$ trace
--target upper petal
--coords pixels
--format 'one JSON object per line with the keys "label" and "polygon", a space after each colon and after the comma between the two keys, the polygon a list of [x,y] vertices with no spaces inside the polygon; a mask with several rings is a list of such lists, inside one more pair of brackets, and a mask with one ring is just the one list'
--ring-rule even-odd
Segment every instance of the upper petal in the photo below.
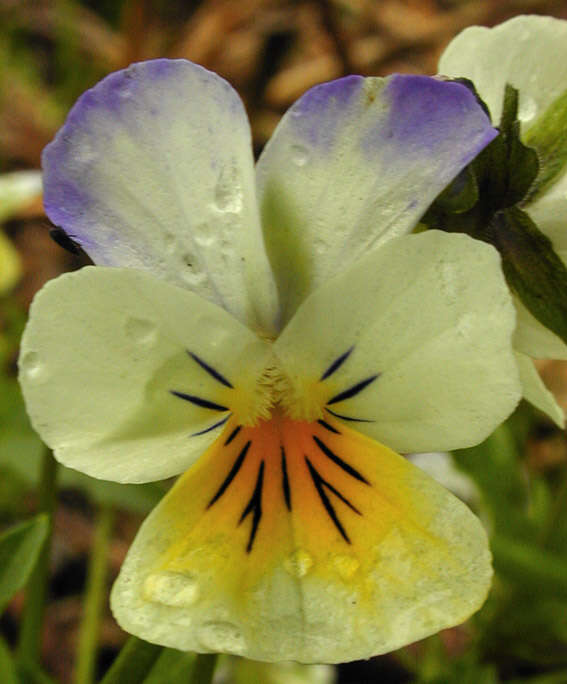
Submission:
{"label": "upper petal", "polygon": [[471,93],[464,86],[427,77],[397,75],[384,79],[352,76],[315,87],[300,99],[285,115],[258,162],[257,177],[261,213],[267,249],[276,277],[285,323],[308,293],[386,239],[409,232],[432,201],[453,178],[495,135],[486,116]]}
{"label": "upper petal", "polygon": [[502,275],[499,257],[492,247],[463,235],[429,231],[391,240],[319,289],[305,301],[273,347],[287,376],[299,396],[311,394],[325,412],[353,423],[360,431],[400,452],[449,450],[479,443],[513,410],[521,395],[511,339],[515,324],[514,307]]}
{"label": "upper petal", "polygon": [[567,74],[567,22],[550,17],[532,15],[515,17],[491,29],[477,26],[465,29],[448,45],[439,62],[439,74],[455,77],[468,77],[474,82],[479,94],[488,106],[494,123],[498,122],[501,115],[505,84],[509,83],[520,91],[519,116],[525,130],[565,89]]}
{"label": "upper petal", "polygon": [[144,482],[168,477],[184,471],[217,436],[219,428],[230,416],[231,408],[255,397],[255,384],[269,353],[269,346],[224,310],[188,291],[165,283],[146,273],[129,269],[88,267],[49,282],[34,299],[21,347],[20,380],[32,424],[62,463],[93,476],[123,482]]}
{"label": "upper petal", "polygon": [[230,85],[218,76],[185,60],[162,59],[133,65],[111,75],[80,97],[54,141],[45,150],[43,158],[46,211],[51,220],[78,242],[97,264],[145,269],[164,279],[192,290],[223,307],[251,326],[272,330],[276,314],[275,289],[264,249],[255,197],[253,164],[249,125],[241,101]]}

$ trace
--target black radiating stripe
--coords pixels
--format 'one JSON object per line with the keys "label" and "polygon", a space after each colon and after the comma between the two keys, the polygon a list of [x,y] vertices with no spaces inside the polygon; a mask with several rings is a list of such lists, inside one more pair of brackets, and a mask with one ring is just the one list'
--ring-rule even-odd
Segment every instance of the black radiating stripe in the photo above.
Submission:
{"label": "black radiating stripe", "polygon": [[316,489],[319,496],[330,518],[345,541],[349,544],[351,544],[350,539],[338,517],[332,504],[324,490],[324,485],[327,484],[312,465],[309,459],[305,457],[306,462]]}
{"label": "black radiating stripe", "polygon": [[376,374],[356,384],[331,398],[326,404],[329,405],[351,398],[359,393],[367,387],[371,383],[378,378],[380,374]]}
{"label": "black radiating stripe", "polygon": [[242,426],[237,426],[232,432],[227,439],[224,444],[224,446],[226,446],[230,444],[234,439],[237,435],[241,429]]}
{"label": "black radiating stripe", "polygon": [[171,394],[177,397],[201,407],[217,411],[229,411],[228,407],[223,406],[197,396],[188,394],[174,390],[170,390]]}
{"label": "black radiating stripe", "polygon": [[233,388],[233,385],[221,374],[195,354],[187,349],[187,352],[196,362],[202,368],[210,375],[215,379],[227,387]]}
{"label": "black radiating stripe", "polygon": [[223,425],[230,418],[231,414],[228,414],[226,417],[209,427],[205,429],[198,432],[192,434],[191,436],[197,436],[208,433],[209,432]]}
{"label": "black radiating stripe", "polygon": [[321,376],[320,381],[322,381],[326,379],[330,376],[343,364],[353,351],[354,347],[353,346],[335,360],[331,364],[327,369]]}
{"label": "black radiating stripe", "polygon": [[322,419],[319,419],[317,422],[323,427],[329,431],[335,434],[340,434],[340,432],[332,426]]}
{"label": "black radiating stripe", "polygon": [[352,422],[358,422],[371,423],[376,421],[368,419],[363,419],[351,417],[340,414],[333,411],[327,407],[324,408],[328,413],[337,418]]}
{"label": "black radiating stripe", "polygon": [[281,446],[281,457],[282,479],[282,483],[283,491],[287,509],[291,512],[291,496],[290,485],[288,475],[286,457],[285,451],[283,446]]}
{"label": "black radiating stripe", "polygon": [[264,462],[262,459],[259,469],[254,491],[248,503],[241,516],[238,524],[240,525],[251,512],[253,512],[252,525],[248,543],[246,548],[247,554],[251,551],[260,521],[262,514],[262,508],[261,504],[264,472]]}
{"label": "black radiating stripe", "polygon": [[229,473],[213,497],[207,505],[207,509],[211,507],[223,494],[236,476],[244,461],[252,441],[248,441],[243,448],[233,465]]}
{"label": "black radiating stripe", "polygon": [[356,479],[366,484],[370,484],[356,469],[347,463],[337,455],[323,442],[316,435],[312,435],[314,440],[319,448],[326,456],[347,473]]}

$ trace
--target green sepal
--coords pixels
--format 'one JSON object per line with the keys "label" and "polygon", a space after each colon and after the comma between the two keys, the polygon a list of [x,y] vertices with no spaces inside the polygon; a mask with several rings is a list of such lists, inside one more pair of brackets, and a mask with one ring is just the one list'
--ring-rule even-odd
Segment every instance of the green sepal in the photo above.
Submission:
{"label": "green sepal", "polygon": [[491,212],[510,207],[520,202],[527,196],[537,177],[539,169],[539,162],[537,152],[523,143],[520,138],[520,123],[518,119],[518,91],[507,83],[505,91],[502,115],[499,126],[500,134],[477,158],[473,165],[481,189],[480,201],[486,204]]}
{"label": "green sepal", "polygon": [[491,221],[483,238],[495,246],[501,254],[504,274],[511,289],[517,293],[526,307],[540,323],[552,331],[567,343],[567,268],[554,250],[551,242],[538,228],[528,215],[516,206],[496,213]]}
{"label": "green sepal", "polygon": [[476,238],[484,239],[481,235],[495,213],[518,204],[527,197],[538,175],[539,165],[537,152],[523,143],[520,138],[520,123],[517,117],[518,109],[518,91],[508,84],[505,91],[502,116],[499,127],[500,133],[456,179],[439,195],[423,217],[422,222],[431,228],[441,229],[450,232],[464,232]]}
{"label": "green sepal", "polygon": [[15,593],[24,587],[33,570],[46,537],[48,529],[48,523],[46,515],[39,515],[33,519],[15,526],[4,532],[0,537],[0,613],[2,612]]}
{"label": "green sepal", "polygon": [[524,136],[525,143],[535,149],[539,157],[540,169],[529,199],[534,200],[543,193],[558,180],[567,167],[567,89],[537,118],[537,119]]}
{"label": "green sepal", "polygon": [[441,211],[452,214],[462,214],[472,209],[478,201],[479,197],[479,192],[478,185],[475,174],[471,166],[468,166],[451,182],[435,200],[436,208]]}

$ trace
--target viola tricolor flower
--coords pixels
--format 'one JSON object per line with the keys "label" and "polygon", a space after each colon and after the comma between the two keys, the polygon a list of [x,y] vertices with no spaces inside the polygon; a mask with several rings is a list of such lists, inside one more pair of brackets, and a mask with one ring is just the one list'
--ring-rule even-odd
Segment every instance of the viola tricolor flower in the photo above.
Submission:
{"label": "viola tricolor flower", "polygon": [[422,76],[349,77],[313,88],[287,112],[254,169],[248,124],[240,98],[223,79],[187,61],[156,60],[113,74],[82,96],[44,155],[45,205],[49,216],[99,264],[55,279],[37,295],[22,343],[21,381],[32,422],[61,462],[94,476],[124,482],[144,482],[185,473],[141,527],[112,592],[112,609],[121,626],[144,639],[183,650],[231,652],[259,660],[347,661],[388,651],[466,619],[484,601],[492,575],[484,529],[467,507],[396,452],[443,450],[473,445],[488,435],[512,410],[521,394],[510,340],[516,319],[495,249],[465,236],[431,232],[383,240],[409,231],[439,192],[496,135],[486,116],[466,87]]}
{"label": "viola tricolor flower", "polygon": [[[477,26],[467,28],[450,43],[439,61],[439,72],[447,76],[469,78],[486,104],[495,123],[500,120],[506,84],[510,84],[519,91],[518,117],[521,124],[521,138],[526,144],[537,148],[538,129],[550,123],[549,115],[554,107],[555,125],[560,131],[555,140],[552,159],[541,159],[553,169],[551,176],[545,169],[546,183],[535,192],[531,192],[521,206],[545,235],[550,238],[559,257],[567,264],[567,146],[566,141],[567,119],[567,22],[555,18],[531,15],[516,17],[491,29]],[[531,358],[567,359],[567,345],[556,335],[537,320],[516,297],[518,324],[514,339],[524,392],[527,399],[550,416],[559,426],[564,426],[564,412],[544,385],[535,369]]]}

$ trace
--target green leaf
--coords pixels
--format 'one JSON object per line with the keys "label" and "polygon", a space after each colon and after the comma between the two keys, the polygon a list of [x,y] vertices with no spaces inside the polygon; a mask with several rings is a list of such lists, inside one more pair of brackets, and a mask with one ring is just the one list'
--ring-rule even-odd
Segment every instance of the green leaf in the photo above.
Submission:
{"label": "green leaf", "polygon": [[2,638],[0,638],[0,671],[2,678],[2,684],[20,684],[17,675],[13,658],[6,644]]}
{"label": "green leaf", "polygon": [[491,539],[491,547],[494,559],[494,566],[497,572],[513,581],[525,590],[533,590],[538,597],[548,596],[556,599],[567,600],[567,559],[559,557],[524,541],[520,542],[513,538],[497,534]]}
{"label": "green leaf", "polygon": [[552,185],[556,182],[567,168],[567,90],[565,90],[537,119],[524,136],[525,143],[536,149],[539,156],[540,168],[530,199],[530,201],[540,196]]}
{"label": "green leaf", "polygon": [[46,515],[40,515],[31,520],[20,524],[3,533],[0,537],[0,612],[2,612],[15,593],[24,587],[34,567],[46,537],[48,528]]}
{"label": "green leaf", "polygon": [[164,648],[156,662],[147,677],[143,680],[143,684],[161,684],[168,681],[175,682],[189,682],[195,665],[196,655],[193,653],[182,652],[171,648]]}
{"label": "green leaf", "polygon": [[525,516],[528,499],[528,492],[525,479],[522,472],[522,464],[515,440],[509,425],[505,423],[482,443],[474,447],[454,451],[452,455],[456,465],[474,479],[481,492],[483,501],[491,520],[492,525],[496,530],[514,534],[523,537],[530,535],[531,530]]}
{"label": "green leaf", "polygon": [[140,684],[149,673],[158,659],[162,651],[162,647],[142,640],[135,637],[130,637],[118,655],[110,668],[102,680],[100,684]]}
{"label": "green leaf", "polygon": [[496,213],[487,230],[487,238],[498,250],[502,256],[504,273],[509,285],[520,297],[524,304],[537,320],[567,343],[567,268],[554,250],[552,243],[538,228],[528,215],[516,206]]}

